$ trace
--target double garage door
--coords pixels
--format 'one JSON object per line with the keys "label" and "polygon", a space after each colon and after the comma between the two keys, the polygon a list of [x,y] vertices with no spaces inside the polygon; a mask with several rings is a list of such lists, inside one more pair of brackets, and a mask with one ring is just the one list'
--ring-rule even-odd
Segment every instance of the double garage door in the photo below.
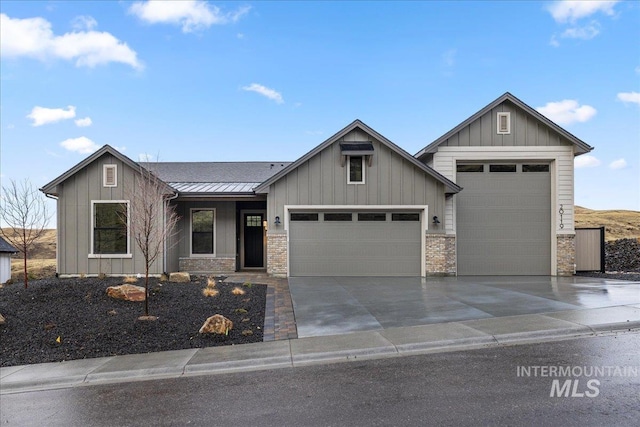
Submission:
{"label": "double garage door", "polygon": [[456,181],[464,189],[456,196],[458,275],[551,275],[551,180],[548,164],[511,163],[503,164],[486,164],[458,164]]}
{"label": "double garage door", "polygon": [[352,211],[306,212],[289,212],[289,259],[291,276],[421,276],[421,212],[413,212],[368,211],[360,212]]}

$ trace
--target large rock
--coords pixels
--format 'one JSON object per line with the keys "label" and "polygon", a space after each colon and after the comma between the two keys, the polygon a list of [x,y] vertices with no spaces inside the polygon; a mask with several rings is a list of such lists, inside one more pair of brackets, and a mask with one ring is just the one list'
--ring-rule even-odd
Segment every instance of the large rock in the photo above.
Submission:
{"label": "large rock", "polygon": [[144,301],[145,297],[145,289],[146,288],[129,284],[125,284],[118,286],[111,286],[107,288],[107,295],[112,298],[138,302],[139,301]]}
{"label": "large rock", "polygon": [[217,314],[208,318],[198,332],[202,334],[211,333],[225,335],[233,328],[233,322],[227,318],[219,314]]}
{"label": "large rock", "polygon": [[0,325],[4,325],[5,324],[5,320],[4,315],[3,317],[0,313]]}
{"label": "large rock", "polygon": [[191,281],[189,273],[185,272],[171,272],[169,276],[169,281],[171,282],[182,283],[186,283]]}

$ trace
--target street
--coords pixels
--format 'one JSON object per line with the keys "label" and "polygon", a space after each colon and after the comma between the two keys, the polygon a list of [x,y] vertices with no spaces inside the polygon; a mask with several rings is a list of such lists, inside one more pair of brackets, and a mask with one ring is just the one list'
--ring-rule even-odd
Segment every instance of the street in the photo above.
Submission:
{"label": "street", "polygon": [[612,426],[637,425],[640,418],[640,333],[628,333],[556,342],[427,355],[296,368],[92,386],[1,395],[1,426],[126,426],[130,425],[309,426],[456,425],[608,425]]}

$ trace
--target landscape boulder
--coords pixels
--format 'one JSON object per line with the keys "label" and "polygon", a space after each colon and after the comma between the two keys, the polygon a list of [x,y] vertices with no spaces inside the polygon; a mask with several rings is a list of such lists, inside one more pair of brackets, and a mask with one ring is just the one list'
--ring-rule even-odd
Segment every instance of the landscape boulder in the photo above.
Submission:
{"label": "landscape boulder", "polygon": [[227,318],[217,313],[216,315],[209,317],[205,322],[198,332],[201,334],[206,334],[211,333],[216,334],[227,335],[229,331],[233,328],[233,322]]}
{"label": "landscape boulder", "polygon": [[5,320],[4,315],[3,317],[0,313],[0,325],[4,325],[5,324]]}
{"label": "landscape boulder", "polygon": [[169,276],[169,280],[170,282],[181,283],[186,283],[191,281],[189,273],[185,272],[171,272]]}
{"label": "landscape boulder", "polygon": [[145,300],[145,289],[146,288],[129,284],[125,284],[118,286],[111,286],[107,288],[107,295],[112,298],[125,300],[137,302]]}

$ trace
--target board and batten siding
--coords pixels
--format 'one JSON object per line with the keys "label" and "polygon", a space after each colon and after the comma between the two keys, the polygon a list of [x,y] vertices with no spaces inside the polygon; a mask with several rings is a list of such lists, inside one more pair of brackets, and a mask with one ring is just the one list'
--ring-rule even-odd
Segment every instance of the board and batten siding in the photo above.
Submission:
{"label": "board and batten siding", "polygon": [[[359,129],[355,129],[314,156],[270,186],[267,200],[269,224],[273,224],[276,216],[279,216],[284,224],[284,206],[303,205],[307,206],[312,205],[325,206],[337,205],[341,206],[410,205],[420,206],[429,205],[429,215],[443,216],[444,212],[444,185],[425,173],[386,145]],[[347,165],[342,166],[342,156],[339,142],[371,141],[375,147],[371,167],[365,162],[365,184],[347,184]],[[429,231],[441,232],[442,227],[438,230]]]}
{"label": "board and batten siding", "polygon": [[[507,100],[489,111],[441,143],[438,147],[470,147],[474,146],[497,147],[519,146],[524,147],[545,146],[549,147],[560,146],[573,147],[572,143],[535,117]],[[511,127],[509,134],[497,134],[497,113],[509,112]]]}
{"label": "board and batten siding", "polygon": [[[67,179],[58,186],[58,243],[58,273],[62,275],[98,275],[102,273],[110,275],[120,275],[141,273],[145,272],[144,258],[130,235],[129,242],[131,257],[90,257],[91,250],[92,218],[92,201],[126,200],[126,187],[133,185],[136,171],[116,158],[107,153],[85,167]],[[103,165],[117,165],[117,187],[103,187]],[[162,257],[151,266],[150,274],[162,274]]]}
{"label": "board and batten siding", "polygon": [[168,271],[178,271],[178,262],[179,258],[186,258],[190,257],[191,251],[191,209],[215,209],[215,257],[229,258],[230,257],[236,257],[236,203],[232,201],[222,201],[218,202],[204,201],[175,201],[176,211],[180,218],[176,228],[173,243],[169,244],[169,248],[167,252],[167,267]]}

